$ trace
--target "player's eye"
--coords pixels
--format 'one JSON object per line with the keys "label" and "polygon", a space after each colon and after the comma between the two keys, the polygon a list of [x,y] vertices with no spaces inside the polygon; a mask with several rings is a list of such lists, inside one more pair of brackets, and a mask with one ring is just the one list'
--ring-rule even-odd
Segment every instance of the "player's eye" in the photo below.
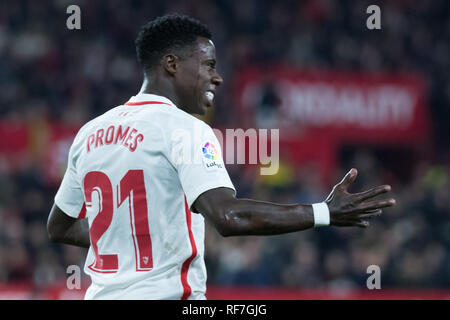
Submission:
{"label": "player's eye", "polygon": [[208,64],[208,65],[211,69],[215,69],[216,65],[217,64],[213,61],[210,61]]}

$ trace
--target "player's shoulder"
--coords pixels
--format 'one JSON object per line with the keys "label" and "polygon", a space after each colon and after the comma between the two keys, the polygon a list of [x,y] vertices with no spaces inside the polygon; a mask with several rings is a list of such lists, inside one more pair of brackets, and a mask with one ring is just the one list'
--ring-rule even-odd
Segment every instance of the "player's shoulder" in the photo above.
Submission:
{"label": "player's shoulder", "polygon": [[81,127],[78,131],[76,137],[75,136],[75,141],[78,139],[82,138],[85,134],[86,135],[90,128],[94,127],[94,126],[106,116],[104,115],[110,111],[109,109],[108,111],[100,115],[98,115],[93,118],[87,122],[83,125]]}
{"label": "player's shoulder", "polygon": [[168,132],[172,132],[175,130],[185,129],[188,130],[193,130],[199,128],[203,130],[209,126],[203,121],[190,114],[179,108],[174,104],[169,105],[160,105],[153,108],[149,108],[149,112],[152,112],[151,116],[147,117],[146,118],[148,122],[155,123],[160,126],[163,131]]}
{"label": "player's shoulder", "polygon": [[117,106],[108,110],[102,114],[96,116],[82,125],[75,136],[74,140],[73,141],[72,147],[75,147],[84,141],[87,135],[91,133],[92,129],[98,125],[99,123],[103,122],[108,118],[112,111],[121,106]]}
{"label": "player's shoulder", "polygon": [[209,125],[202,120],[182,110],[183,109],[175,108],[177,109],[173,111],[171,119],[175,122],[181,126],[186,127],[192,127],[199,126],[206,127]]}

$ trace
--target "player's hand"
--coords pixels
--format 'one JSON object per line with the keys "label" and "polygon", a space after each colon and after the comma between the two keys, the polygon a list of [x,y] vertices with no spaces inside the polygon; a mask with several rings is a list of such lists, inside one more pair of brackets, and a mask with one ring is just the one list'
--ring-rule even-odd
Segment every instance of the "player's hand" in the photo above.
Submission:
{"label": "player's hand", "polygon": [[369,226],[369,219],[375,216],[379,216],[382,212],[382,208],[389,207],[395,205],[395,199],[374,200],[373,198],[379,195],[387,192],[391,190],[390,185],[384,185],[373,188],[363,192],[352,194],[347,191],[351,183],[355,181],[357,174],[357,170],[352,168],[345,176],[340,183],[334,186],[330,194],[325,201],[329,207],[330,215],[330,225],[339,226],[356,226],[364,228]]}

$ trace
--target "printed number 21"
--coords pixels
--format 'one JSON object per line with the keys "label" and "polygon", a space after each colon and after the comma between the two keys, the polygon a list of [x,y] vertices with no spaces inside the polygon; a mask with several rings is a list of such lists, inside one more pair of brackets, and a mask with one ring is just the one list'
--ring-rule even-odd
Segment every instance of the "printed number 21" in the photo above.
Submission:
{"label": "printed number 21", "polygon": [[[148,208],[147,204],[143,170],[129,170],[121,180],[117,188],[118,208],[128,199],[129,203],[130,223],[131,232],[135,251],[136,263],[136,271],[147,271],[152,270],[153,266],[151,241],[148,220]],[[95,255],[95,262],[88,266],[93,271],[104,273],[114,273],[118,271],[118,254],[100,254],[99,249],[97,244],[99,240],[111,224],[114,212],[113,189],[109,178],[105,173],[98,171],[92,171],[87,173],[84,179],[84,188],[86,203],[86,207],[92,206],[92,194],[95,190],[99,196],[99,206],[98,213],[92,223],[89,231],[91,240],[91,244]]]}

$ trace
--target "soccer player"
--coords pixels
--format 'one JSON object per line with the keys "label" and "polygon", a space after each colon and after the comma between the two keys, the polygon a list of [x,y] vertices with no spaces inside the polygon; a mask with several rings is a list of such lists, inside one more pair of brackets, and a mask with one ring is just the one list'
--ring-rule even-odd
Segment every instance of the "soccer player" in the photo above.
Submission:
{"label": "soccer player", "polygon": [[204,219],[208,220],[222,236],[283,234],[325,225],[367,227],[370,218],[381,214],[382,208],[392,206],[395,199],[374,200],[374,196],[390,191],[390,186],[384,185],[356,194],[347,193],[347,189],[357,176],[357,169],[350,170],[323,203],[288,205],[236,198],[235,189],[224,166],[220,146],[211,128],[191,114],[204,114],[213,104],[216,90],[223,80],[216,70],[215,48],[208,28],[197,20],[185,16],[166,15],[143,25],[136,41],[137,53],[144,72],[144,81],[140,92],[122,105],[115,107],[84,125],[77,134],[69,152],[68,166],[49,216],[47,226],[50,240],[89,248],[84,270],[93,280],[86,293],[85,299],[205,299],[206,283],[206,270],[204,260]]}

